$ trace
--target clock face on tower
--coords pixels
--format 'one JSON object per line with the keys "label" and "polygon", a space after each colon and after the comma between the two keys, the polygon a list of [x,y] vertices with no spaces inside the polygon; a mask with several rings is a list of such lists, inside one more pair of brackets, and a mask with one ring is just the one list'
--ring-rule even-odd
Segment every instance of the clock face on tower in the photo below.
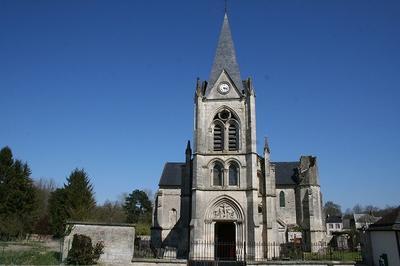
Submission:
{"label": "clock face on tower", "polygon": [[230,88],[230,87],[229,83],[223,82],[222,82],[218,85],[218,89],[219,93],[223,94],[227,94],[229,92]]}

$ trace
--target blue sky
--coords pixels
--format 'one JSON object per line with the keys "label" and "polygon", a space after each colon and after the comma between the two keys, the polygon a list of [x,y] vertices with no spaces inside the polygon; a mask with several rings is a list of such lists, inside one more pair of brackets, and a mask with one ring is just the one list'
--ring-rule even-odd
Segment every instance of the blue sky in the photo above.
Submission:
{"label": "blue sky", "polygon": [[[53,178],[61,186],[74,167],[85,168],[92,180],[98,201],[114,200],[122,193],[138,188],[156,189],[165,161],[183,161],[186,141],[192,139],[193,121],[193,97],[196,78],[208,79],[223,17],[224,1],[207,0],[191,1],[50,1],[14,1],[0,0],[0,146],[10,146],[16,158],[29,162],[34,178]],[[399,204],[400,177],[398,168],[400,151],[400,1],[316,1],[257,1],[231,0],[228,4],[228,12],[242,77],[252,76],[256,91],[258,152],[262,151],[263,137],[269,137],[273,161],[294,161],[304,154],[318,155],[321,184],[325,200],[332,200],[347,208],[357,203],[381,206]]]}

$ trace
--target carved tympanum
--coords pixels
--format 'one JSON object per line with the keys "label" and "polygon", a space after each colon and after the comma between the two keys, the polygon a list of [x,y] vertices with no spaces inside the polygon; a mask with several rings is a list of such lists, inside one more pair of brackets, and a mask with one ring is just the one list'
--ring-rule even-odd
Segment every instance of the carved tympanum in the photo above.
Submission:
{"label": "carved tympanum", "polygon": [[229,220],[237,219],[237,216],[233,208],[229,205],[225,203],[222,203],[215,208],[213,212],[213,218],[216,219],[231,219]]}

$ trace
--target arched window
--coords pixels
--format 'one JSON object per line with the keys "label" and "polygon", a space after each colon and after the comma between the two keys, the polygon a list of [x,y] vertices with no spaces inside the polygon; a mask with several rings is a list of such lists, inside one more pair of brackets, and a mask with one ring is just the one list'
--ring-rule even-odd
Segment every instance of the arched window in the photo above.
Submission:
{"label": "arched window", "polygon": [[285,207],[285,194],[282,190],[279,195],[280,208],[281,207]]}
{"label": "arched window", "polygon": [[227,109],[223,109],[214,116],[213,127],[213,150],[216,151],[225,151],[223,150],[235,151],[239,150],[239,124],[237,116]]}
{"label": "arched window", "polygon": [[224,134],[223,127],[218,123],[216,123],[214,127],[214,151],[222,151],[224,147]]}
{"label": "arched window", "polygon": [[229,186],[236,186],[238,185],[238,181],[239,171],[238,167],[236,163],[231,163],[229,167]]}
{"label": "arched window", "polygon": [[176,209],[172,208],[169,212],[169,222],[171,226],[175,225],[177,221],[177,213]]}
{"label": "arched window", "polygon": [[222,165],[221,164],[217,162],[214,166],[213,169],[213,185],[216,186],[222,186],[223,180],[223,174],[224,170]]}
{"label": "arched window", "polygon": [[228,145],[229,151],[234,151],[238,150],[238,134],[237,127],[235,123],[230,123],[228,130]]}
{"label": "arched window", "polygon": [[314,215],[314,198],[313,193],[311,189],[310,189],[306,192],[308,193],[309,207],[309,215],[312,216]]}

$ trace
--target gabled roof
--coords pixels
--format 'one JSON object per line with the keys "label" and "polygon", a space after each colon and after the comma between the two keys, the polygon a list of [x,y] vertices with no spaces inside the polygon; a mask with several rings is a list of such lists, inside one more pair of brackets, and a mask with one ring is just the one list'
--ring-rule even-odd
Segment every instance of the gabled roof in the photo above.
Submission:
{"label": "gabled roof", "polygon": [[180,187],[181,183],[182,173],[182,168],[185,164],[186,163],[174,162],[167,162],[164,167],[160,180],[159,185],[161,187],[167,187],[165,186],[172,187]]}
{"label": "gabled roof", "polygon": [[232,80],[239,91],[243,91],[243,86],[237,61],[231,33],[227,15],[225,12],[224,20],[220,34],[215,56],[209,79],[208,85],[206,91],[206,96],[215,83],[224,69],[227,73]]}
{"label": "gabled roof", "polygon": [[391,212],[386,215],[384,215],[380,220],[369,226],[370,230],[391,230],[400,231],[400,207],[398,207]]}
{"label": "gabled roof", "polygon": [[275,173],[276,185],[296,185],[295,179],[294,179],[297,173],[297,167],[299,166],[299,162],[273,162],[271,163],[275,165]]}
{"label": "gabled roof", "polygon": [[377,222],[382,217],[376,217],[370,214],[354,214],[354,219],[355,223],[359,223],[370,224]]}
{"label": "gabled roof", "polygon": [[326,223],[342,223],[342,217],[338,216],[328,216],[326,219]]}

